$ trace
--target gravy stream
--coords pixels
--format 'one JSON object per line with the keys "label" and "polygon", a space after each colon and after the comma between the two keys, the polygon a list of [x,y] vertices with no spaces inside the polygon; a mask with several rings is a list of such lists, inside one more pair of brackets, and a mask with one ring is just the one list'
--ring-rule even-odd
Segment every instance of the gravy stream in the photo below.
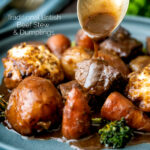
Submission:
{"label": "gravy stream", "polygon": [[103,42],[109,35],[112,32],[116,25],[117,21],[116,17],[115,16],[115,15],[107,13],[100,13],[96,14],[89,16],[84,20],[84,24],[83,27],[84,31],[85,31],[90,34],[91,39],[92,38],[94,45],[94,53],[93,57],[96,58],[98,57],[99,43]]}

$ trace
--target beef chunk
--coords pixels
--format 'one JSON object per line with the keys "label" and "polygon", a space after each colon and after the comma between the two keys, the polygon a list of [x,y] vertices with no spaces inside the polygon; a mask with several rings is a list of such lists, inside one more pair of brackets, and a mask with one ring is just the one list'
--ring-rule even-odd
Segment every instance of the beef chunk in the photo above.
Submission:
{"label": "beef chunk", "polygon": [[131,37],[129,32],[123,28],[121,26],[112,36],[100,44],[100,49],[101,49],[105,50],[110,51],[117,54],[119,56],[127,63],[132,59],[141,54],[142,54],[142,43]]}
{"label": "beef chunk", "polygon": [[63,99],[65,99],[66,100],[68,96],[68,94],[72,89],[73,88],[77,88],[82,89],[78,82],[75,80],[71,81],[66,83],[60,84],[58,88],[60,89]]}
{"label": "beef chunk", "polygon": [[147,49],[149,55],[150,53],[150,37],[148,37],[147,40]]}
{"label": "beef chunk", "polygon": [[103,50],[100,50],[98,53],[98,57],[103,60],[105,61],[110,65],[117,69],[123,76],[127,77],[128,73],[129,75],[129,70],[127,66],[121,59],[118,55],[114,54],[114,53]]}
{"label": "beef chunk", "polygon": [[100,59],[91,59],[89,60],[85,60],[77,64],[77,69],[75,74],[75,78],[78,82],[83,88],[85,90],[90,94],[99,96],[106,92],[112,88],[112,90],[116,89],[120,89],[123,87],[124,87],[125,80],[126,80],[118,70],[113,67],[109,65],[104,61]]}
{"label": "beef chunk", "polygon": [[129,65],[131,70],[134,71],[140,71],[149,64],[150,64],[150,56],[138,56],[138,57],[132,60]]}

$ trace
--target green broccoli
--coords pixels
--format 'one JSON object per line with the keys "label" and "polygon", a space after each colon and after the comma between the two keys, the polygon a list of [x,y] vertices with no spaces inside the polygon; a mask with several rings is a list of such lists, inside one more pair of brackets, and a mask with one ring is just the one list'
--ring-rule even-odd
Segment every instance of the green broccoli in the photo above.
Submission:
{"label": "green broccoli", "polygon": [[100,134],[100,143],[103,144],[108,147],[109,146],[115,148],[121,148],[125,146],[130,140],[133,136],[133,130],[129,127],[127,126],[124,118],[123,118],[119,121],[114,121],[107,124],[101,129],[97,132]]}
{"label": "green broccoli", "polygon": [[7,104],[6,100],[5,100],[3,95],[0,95],[0,121],[4,120],[5,116],[5,110],[7,106]]}

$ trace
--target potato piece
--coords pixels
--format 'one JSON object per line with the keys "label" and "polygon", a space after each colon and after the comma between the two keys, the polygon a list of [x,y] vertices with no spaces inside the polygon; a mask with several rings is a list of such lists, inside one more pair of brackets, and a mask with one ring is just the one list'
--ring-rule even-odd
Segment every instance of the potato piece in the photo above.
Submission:
{"label": "potato piece", "polygon": [[79,46],[80,46],[87,49],[92,49],[90,50],[94,49],[94,45],[92,39],[81,29],[77,32],[76,37],[76,45]]}
{"label": "potato piece", "polygon": [[150,118],[146,115],[140,110],[135,106],[133,105],[131,101],[130,101],[119,93],[118,92],[114,92],[109,95],[109,96],[106,100],[101,110],[101,116],[106,119],[113,121],[117,120],[121,120],[122,117],[124,117],[128,125],[133,128],[137,130],[144,131],[146,131],[150,132]]}
{"label": "potato piece", "polygon": [[138,56],[138,57],[132,60],[129,65],[131,69],[133,72],[136,71],[140,71],[146,66],[149,64],[150,64],[150,56]]}
{"label": "potato piece", "polygon": [[63,112],[62,130],[62,134],[68,139],[78,139],[83,136],[89,133],[90,125],[91,116],[90,115],[90,107],[88,106],[88,102],[86,99],[84,94],[77,88],[73,88],[69,93],[68,96]]}
{"label": "potato piece", "polygon": [[9,127],[13,128],[15,130],[21,134],[24,135],[30,135],[34,133],[35,132],[39,132],[45,129],[49,129],[51,126],[51,128],[60,124],[62,115],[63,103],[61,97],[59,93],[50,80],[32,76],[25,79],[20,83],[16,89],[14,89],[10,97],[6,111],[6,122],[8,122]]}
{"label": "potato piece", "polygon": [[86,59],[90,59],[92,57],[93,53],[92,51],[85,49],[84,49],[80,47],[74,47],[70,48],[64,52],[62,58],[61,57],[61,62],[66,78],[70,80],[74,80],[75,78],[75,74],[76,64]]}
{"label": "potato piece", "polygon": [[70,47],[71,45],[71,41],[70,43],[69,37],[68,39],[65,35],[61,34],[57,34],[52,36],[47,40],[47,45],[53,54],[57,56],[58,58],[62,58],[61,57],[64,51]]}

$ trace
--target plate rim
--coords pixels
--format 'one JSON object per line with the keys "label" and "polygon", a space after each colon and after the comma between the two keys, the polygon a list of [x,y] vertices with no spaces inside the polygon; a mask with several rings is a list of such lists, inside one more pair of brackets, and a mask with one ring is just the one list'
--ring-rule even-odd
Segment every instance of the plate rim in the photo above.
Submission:
{"label": "plate rim", "polygon": [[[141,23],[148,24],[150,25],[150,18],[138,16],[136,16],[129,15],[125,17],[124,21],[127,22],[137,22]],[[59,14],[62,16],[62,20],[61,23],[65,23],[63,21],[65,20],[71,22],[69,21],[73,21],[76,22],[77,20],[77,14],[75,13],[71,13],[69,14],[62,14],[64,15]],[[132,145],[125,147],[126,149],[134,147],[141,145],[148,145],[148,149],[150,147],[150,143],[145,143],[147,142],[139,144],[133,145]],[[7,38],[3,39],[6,40],[7,40]],[[50,21],[48,22],[52,22],[54,21]],[[8,39],[10,37],[9,35]],[[1,145],[1,140],[0,143]]]}

